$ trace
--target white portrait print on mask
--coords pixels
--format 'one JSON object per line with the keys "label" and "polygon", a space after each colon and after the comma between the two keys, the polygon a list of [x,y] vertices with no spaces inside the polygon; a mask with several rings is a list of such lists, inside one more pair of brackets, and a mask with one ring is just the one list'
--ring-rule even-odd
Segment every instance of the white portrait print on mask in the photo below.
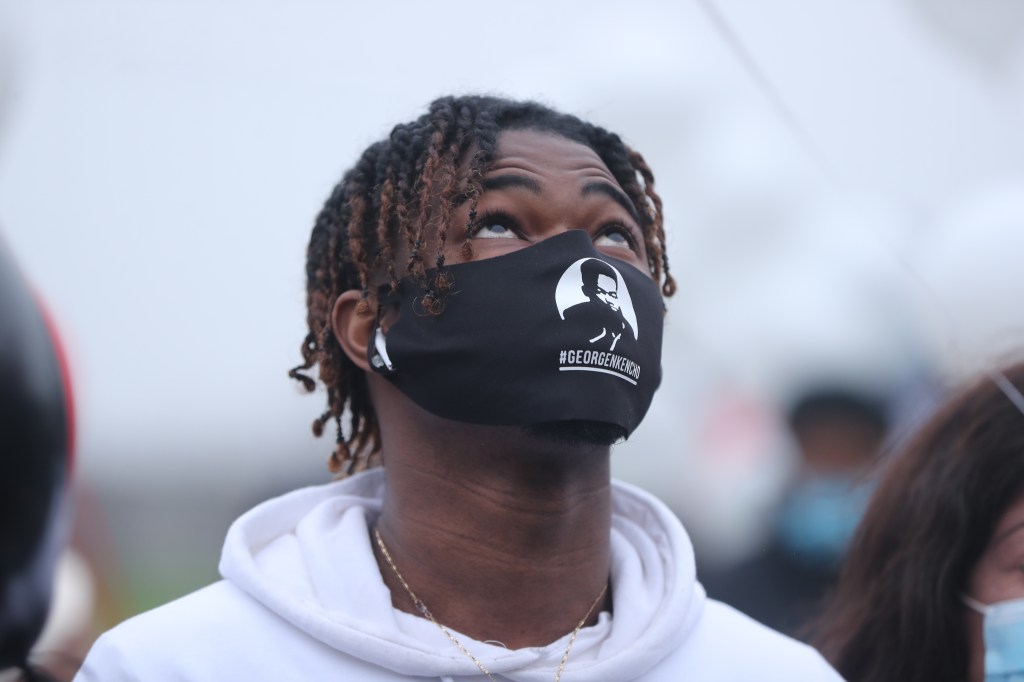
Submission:
{"label": "white portrait print on mask", "polygon": [[639,339],[639,332],[636,318],[629,292],[620,272],[608,262],[595,258],[584,258],[573,263],[562,275],[556,288],[555,299],[561,319],[581,325],[581,331],[590,347],[602,350],[623,352],[630,343]]}

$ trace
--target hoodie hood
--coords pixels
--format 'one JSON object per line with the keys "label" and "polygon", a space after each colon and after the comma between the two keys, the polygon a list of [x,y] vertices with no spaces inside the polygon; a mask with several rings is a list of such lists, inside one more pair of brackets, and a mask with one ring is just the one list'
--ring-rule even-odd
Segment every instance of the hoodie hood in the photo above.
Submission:
{"label": "hoodie hood", "polygon": [[[263,503],[238,519],[228,532],[220,564],[223,577],[301,631],[332,648],[400,675],[446,677],[481,677],[479,669],[428,620],[394,609],[372,552],[370,527],[379,514],[386,484],[383,470],[373,470],[335,483],[303,489]],[[580,630],[564,673],[573,680],[614,681],[636,679],[681,645],[700,618],[706,600],[696,581],[693,548],[680,523],[661,502],[633,486],[613,481],[613,513],[611,543],[611,585],[615,616],[602,612],[596,625]],[[569,634],[547,646],[510,650],[452,632],[493,674],[519,682],[550,682],[568,643]]]}

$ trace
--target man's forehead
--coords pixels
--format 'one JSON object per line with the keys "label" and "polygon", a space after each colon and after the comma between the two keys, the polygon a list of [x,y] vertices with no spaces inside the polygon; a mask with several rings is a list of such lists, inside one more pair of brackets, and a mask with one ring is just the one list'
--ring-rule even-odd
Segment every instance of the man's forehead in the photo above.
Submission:
{"label": "man's forehead", "polygon": [[578,174],[581,179],[603,179],[620,188],[614,176],[596,152],[588,146],[552,132],[525,129],[503,131],[498,136],[495,157],[487,174],[513,169],[540,174],[551,172]]}

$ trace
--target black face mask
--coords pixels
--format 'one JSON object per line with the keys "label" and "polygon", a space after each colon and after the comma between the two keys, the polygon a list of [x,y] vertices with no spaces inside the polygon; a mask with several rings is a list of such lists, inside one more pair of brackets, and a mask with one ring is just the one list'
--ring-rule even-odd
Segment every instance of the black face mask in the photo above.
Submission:
{"label": "black face mask", "polygon": [[658,286],[646,273],[597,251],[585,230],[572,230],[507,255],[449,266],[454,286],[441,316],[429,316],[420,305],[421,288],[414,280],[403,279],[398,293],[381,295],[381,306],[400,301],[400,316],[385,335],[378,327],[367,353],[371,366],[425,410],[446,419],[477,424],[526,426],[549,422],[585,420],[614,424],[630,434],[645,416],[661,378],[660,363],[664,307]]}

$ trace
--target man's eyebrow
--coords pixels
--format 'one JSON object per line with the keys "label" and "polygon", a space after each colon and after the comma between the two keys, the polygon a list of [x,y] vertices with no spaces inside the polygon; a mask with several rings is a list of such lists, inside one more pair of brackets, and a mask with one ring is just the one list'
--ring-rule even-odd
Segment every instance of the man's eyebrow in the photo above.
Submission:
{"label": "man's eyebrow", "polygon": [[499,175],[487,177],[482,182],[482,187],[484,191],[493,190],[499,190],[511,188],[518,188],[525,189],[535,194],[542,194],[542,188],[539,182],[531,178],[514,174]]}
{"label": "man's eyebrow", "polygon": [[585,184],[581,191],[581,196],[584,197],[594,194],[602,194],[610,198],[623,207],[637,223],[639,225],[643,225],[636,207],[630,199],[620,189],[609,183],[600,181],[596,181]]}

